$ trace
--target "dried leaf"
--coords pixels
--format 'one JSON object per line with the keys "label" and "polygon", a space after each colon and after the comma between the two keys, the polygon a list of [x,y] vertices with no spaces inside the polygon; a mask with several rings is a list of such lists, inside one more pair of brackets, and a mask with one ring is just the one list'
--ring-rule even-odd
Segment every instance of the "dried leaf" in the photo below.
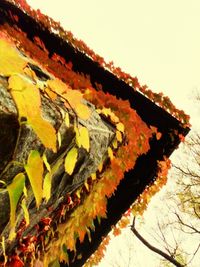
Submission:
{"label": "dried leaf", "polygon": [[16,210],[18,202],[23,192],[24,187],[25,183],[25,175],[22,173],[18,173],[14,178],[11,184],[8,185],[7,188],[9,196],[10,202],[10,225],[12,229],[15,225],[16,221]]}
{"label": "dried leaf", "polygon": [[73,173],[77,160],[78,155],[78,151],[74,146],[68,153],[65,159],[65,164],[64,162],[65,167],[65,171],[70,175]]}
{"label": "dried leaf", "polygon": [[34,150],[32,150],[29,155],[28,158],[27,164],[24,166],[30,182],[34,194],[36,201],[36,205],[38,209],[42,200],[43,194],[43,186],[42,188],[43,181],[43,161],[38,151]]}

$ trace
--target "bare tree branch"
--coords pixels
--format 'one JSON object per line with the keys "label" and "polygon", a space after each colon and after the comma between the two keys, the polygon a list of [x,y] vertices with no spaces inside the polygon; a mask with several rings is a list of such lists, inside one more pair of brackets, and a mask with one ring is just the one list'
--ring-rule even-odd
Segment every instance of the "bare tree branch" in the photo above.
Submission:
{"label": "bare tree branch", "polygon": [[194,231],[192,232],[188,232],[190,233],[193,234],[191,233],[196,233],[200,234],[200,231],[198,229],[191,225],[184,223],[182,219],[181,218],[178,213],[175,212],[175,214],[177,217],[180,223],[184,226]]}
{"label": "bare tree branch", "polygon": [[183,265],[180,263],[175,259],[166,253],[150,244],[150,243],[143,238],[136,229],[135,226],[135,218],[134,216],[133,222],[131,226],[131,230],[136,237],[148,248],[152,251],[164,258],[173,264],[177,267],[183,267],[186,265]]}

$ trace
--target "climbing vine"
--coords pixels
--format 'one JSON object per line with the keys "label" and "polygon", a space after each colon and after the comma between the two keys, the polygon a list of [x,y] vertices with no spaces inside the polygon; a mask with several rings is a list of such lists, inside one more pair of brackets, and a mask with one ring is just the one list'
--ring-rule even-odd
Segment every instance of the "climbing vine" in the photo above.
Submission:
{"label": "climbing vine", "polygon": [[[18,17],[8,10],[11,19],[16,22],[16,26],[12,27],[6,23],[0,26],[0,75],[8,80],[8,90],[17,108],[19,125],[27,124],[34,132],[47,152],[57,153],[63,141],[60,134],[52,123],[43,117],[41,95],[53,102],[60,101],[64,104],[63,116],[66,127],[73,125],[73,130],[75,137],[75,144],[66,153],[64,159],[60,159],[53,165],[49,164],[46,154],[36,150],[31,150],[26,160],[22,165],[24,169],[16,175],[9,184],[1,183],[1,190],[8,191],[10,203],[10,230],[9,237],[10,241],[16,239],[17,245],[17,253],[7,253],[5,237],[1,235],[1,245],[4,252],[4,259],[0,266],[20,267],[25,265],[28,258],[31,265],[42,263],[44,267],[60,261],[69,262],[68,250],[76,252],[77,239],[82,243],[87,234],[90,240],[90,232],[94,227],[93,220],[106,217],[107,199],[113,195],[125,173],[134,167],[137,159],[140,155],[147,153],[150,148],[149,143],[150,138],[155,134],[157,139],[162,137],[156,128],[147,126],[130,106],[129,102],[119,99],[114,96],[99,90],[94,89],[89,78],[74,71],[72,63],[55,53],[50,55],[43,41],[37,35],[31,40],[17,27]],[[29,226],[30,222],[27,200],[30,193],[35,197],[36,215],[42,204],[48,202],[51,197],[51,184],[53,176],[62,164],[66,173],[72,176],[75,169],[80,148],[90,153],[90,133],[86,127],[78,125],[77,120],[87,121],[92,114],[85,101],[92,103],[99,116],[108,120],[115,130],[115,136],[108,148],[107,153],[95,172],[90,174],[83,184],[73,192],[66,195],[53,217],[49,216],[42,217],[37,225],[34,235],[22,235]],[[112,63],[107,63],[86,46],[82,41],[77,41],[71,33],[64,31],[60,25],[38,11],[32,10],[24,0],[9,0],[52,32],[57,32],[61,38],[65,40],[77,49],[83,52],[103,67],[113,73],[119,78],[140,91],[162,107],[169,111],[183,123],[185,127],[189,125],[188,118],[184,113],[177,110],[171,103],[169,99],[159,94],[154,94],[144,86],[140,86],[137,78],[133,78],[128,74],[122,72],[120,68],[115,68]],[[166,181],[166,171],[169,166],[169,161],[159,163],[158,179],[151,186],[147,187],[131,208],[132,212],[141,213],[147,206],[151,197],[157,192]],[[106,237],[92,259],[93,263],[97,262],[102,256],[110,237]],[[128,224],[128,212],[113,230],[114,234],[119,234],[121,229]],[[36,71],[31,67],[33,64],[42,70],[47,79],[39,79]],[[16,217],[16,211],[21,208],[23,216],[21,222]],[[76,119],[72,123],[70,112],[74,114]],[[26,188],[28,183],[31,188]]]}

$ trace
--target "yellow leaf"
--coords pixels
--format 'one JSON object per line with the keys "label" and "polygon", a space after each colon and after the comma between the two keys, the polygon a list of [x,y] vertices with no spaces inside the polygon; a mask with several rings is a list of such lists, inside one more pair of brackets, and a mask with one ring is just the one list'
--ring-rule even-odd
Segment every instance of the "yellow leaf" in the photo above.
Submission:
{"label": "yellow leaf", "polygon": [[81,194],[80,196],[81,192],[81,188],[77,190],[76,191],[75,193],[76,195],[80,200]]}
{"label": "yellow leaf", "polygon": [[118,122],[116,126],[117,130],[118,130],[123,133],[124,133],[124,126],[120,121],[119,124]]}
{"label": "yellow leaf", "polygon": [[3,39],[0,39],[0,74],[4,76],[9,76],[13,74],[14,73],[22,73],[27,63],[27,61],[22,57],[20,53],[12,44],[7,41]]}
{"label": "yellow leaf", "polygon": [[41,101],[40,98],[40,94],[39,90],[35,87],[35,85],[21,76],[16,74],[11,76],[8,81],[9,83],[9,89],[11,89],[11,94],[17,106],[19,117],[23,117],[30,118],[36,116],[41,113],[40,112]]}
{"label": "yellow leaf", "polygon": [[29,155],[28,158],[27,164],[24,166],[30,182],[33,192],[34,195],[36,200],[36,205],[38,209],[42,200],[43,194],[43,190],[42,186],[43,182],[43,161],[38,151],[34,150],[32,150]]}
{"label": "yellow leaf", "polygon": [[27,198],[28,195],[26,186],[24,186],[23,192],[25,197]]}
{"label": "yellow leaf", "polygon": [[66,84],[59,79],[55,78],[54,80],[48,80],[47,82],[47,86],[52,90],[57,93],[57,94],[62,96],[69,88]]}
{"label": "yellow leaf", "polygon": [[59,95],[66,100],[65,104],[67,108],[73,108],[79,117],[85,120],[89,118],[91,113],[89,108],[85,105],[82,103],[83,99],[83,96],[81,92],[77,90],[73,90],[71,89],[64,83],[60,80],[59,79],[55,79],[53,80],[49,80],[47,81],[47,85],[48,87]]}
{"label": "yellow leaf", "polygon": [[122,135],[120,131],[116,131],[116,136],[117,142],[118,140],[121,144],[122,140]]}
{"label": "yellow leaf", "polygon": [[50,163],[49,165],[45,152],[42,156],[42,158],[47,170],[48,170],[50,173],[51,169]]}
{"label": "yellow leaf", "polygon": [[10,202],[10,224],[11,228],[14,228],[16,220],[16,210],[18,202],[23,192],[24,187],[25,183],[25,175],[22,173],[18,173],[14,178],[11,184],[8,185],[7,188],[9,196]]}
{"label": "yellow leaf", "polygon": [[48,172],[45,176],[43,186],[43,198],[47,199],[45,200],[48,201],[50,199],[51,195],[51,181],[52,177],[51,173]]}
{"label": "yellow leaf", "polygon": [[111,114],[111,111],[109,107],[109,109],[107,108],[103,108],[101,112],[103,114],[107,117],[107,116]]}
{"label": "yellow leaf", "polygon": [[76,114],[77,112],[78,117],[79,117],[84,120],[90,119],[89,118],[91,113],[90,109],[84,104],[80,103],[78,105],[74,107]]}
{"label": "yellow leaf", "polygon": [[29,213],[27,208],[25,199],[23,199],[21,205],[22,208],[24,213],[24,217],[26,222],[26,226],[28,226],[30,223]]}
{"label": "yellow leaf", "polygon": [[112,112],[110,116],[110,118],[112,122],[117,123],[119,122],[119,118]]}
{"label": "yellow leaf", "polygon": [[51,90],[47,87],[46,89],[45,87],[45,92],[48,96],[48,97],[54,101],[57,99],[57,94]]}
{"label": "yellow leaf", "polygon": [[9,79],[9,87],[11,90],[11,94],[16,104],[18,111],[20,117],[26,117],[28,122],[38,136],[39,138],[46,148],[52,149],[56,153],[56,132],[53,126],[47,121],[42,118],[41,113],[41,106],[40,93],[36,86],[18,75],[12,75]]}
{"label": "yellow leaf", "polygon": [[28,67],[27,66],[24,70],[24,73],[34,81],[38,80],[37,79],[37,77],[34,71]]}
{"label": "yellow leaf", "polygon": [[112,159],[113,161],[113,157],[114,158],[112,149],[109,147],[108,148],[108,155],[111,161]]}
{"label": "yellow leaf", "polygon": [[89,186],[86,180],[84,183],[84,185],[85,187],[88,192],[89,192]]}
{"label": "yellow leaf", "polygon": [[87,152],[89,152],[90,144],[89,133],[87,128],[82,126],[81,127],[77,129],[78,128],[75,128],[76,136],[76,142],[78,146],[78,147],[82,147],[86,149]]}
{"label": "yellow leaf", "polygon": [[8,240],[11,241],[16,238],[16,234],[17,235],[15,231],[15,226],[11,228],[9,235]]}
{"label": "yellow leaf", "polygon": [[38,116],[36,117],[30,118],[28,121],[29,125],[33,128],[34,131],[37,135],[45,147],[53,150],[53,152],[55,152],[57,151],[56,144],[56,132],[53,126],[47,121]]}
{"label": "yellow leaf", "polygon": [[112,143],[113,148],[115,149],[119,148],[118,147],[117,139],[114,139]]}
{"label": "yellow leaf", "polygon": [[65,159],[65,164],[64,162],[65,167],[65,171],[70,175],[73,173],[77,160],[78,155],[78,151],[74,146],[68,153]]}
{"label": "yellow leaf", "polygon": [[68,128],[70,125],[69,114],[67,112],[65,115],[65,123]]}
{"label": "yellow leaf", "polygon": [[92,180],[96,180],[96,173],[92,173],[91,176]]}
{"label": "yellow leaf", "polygon": [[101,174],[103,167],[103,162],[101,162],[98,167],[98,170]]}
{"label": "yellow leaf", "polygon": [[59,149],[61,147],[62,141],[60,132],[58,130],[57,134],[58,146]]}

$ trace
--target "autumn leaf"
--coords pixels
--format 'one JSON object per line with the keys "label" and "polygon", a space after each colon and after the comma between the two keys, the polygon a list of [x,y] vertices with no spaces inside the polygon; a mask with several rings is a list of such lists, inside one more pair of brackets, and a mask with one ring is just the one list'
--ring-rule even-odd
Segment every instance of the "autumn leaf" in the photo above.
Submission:
{"label": "autumn leaf", "polygon": [[70,125],[69,114],[67,112],[65,115],[65,124],[68,128]]}
{"label": "autumn leaf", "polygon": [[50,172],[48,172],[45,176],[43,186],[43,198],[47,199],[45,200],[48,201],[50,199],[51,195],[51,182],[52,176]]}
{"label": "autumn leaf", "polygon": [[112,149],[109,147],[108,148],[108,155],[111,161],[112,159],[113,161],[113,157],[114,158]]}
{"label": "autumn leaf", "polygon": [[[90,117],[90,111],[88,107],[82,103],[83,99],[83,96],[80,91],[76,90],[68,89],[64,95],[63,93],[63,97],[68,101],[64,104],[69,108],[72,107],[80,118],[86,120]],[[70,107],[69,105],[70,103]]]}
{"label": "autumn leaf", "polygon": [[27,208],[25,199],[23,199],[21,205],[22,208],[24,213],[24,217],[26,222],[26,226],[30,224],[30,222],[29,213]]}
{"label": "autumn leaf", "polygon": [[0,74],[4,76],[9,76],[15,73],[22,73],[27,63],[27,61],[22,56],[20,53],[12,44],[7,41],[3,39],[0,39]]}
{"label": "autumn leaf", "polygon": [[29,155],[28,158],[27,164],[24,166],[30,182],[33,192],[34,195],[36,200],[36,205],[38,209],[42,200],[43,194],[43,185],[42,187],[43,181],[43,161],[38,151],[34,150],[32,150]]}
{"label": "autumn leaf", "polygon": [[47,170],[48,170],[50,173],[51,169],[50,163],[49,165],[45,152],[42,156],[43,161]]}
{"label": "autumn leaf", "polygon": [[43,143],[45,147],[53,150],[53,152],[55,152],[57,151],[56,144],[56,132],[53,126],[47,121],[43,119],[39,116],[38,116],[36,117],[35,117],[28,119],[28,122],[41,141]]}
{"label": "autumn leaf", "polygon": [[47,80],[47,86],[56,93],[61,96],[65,93],[66,93],[69,88],[66,84],[59,79],[56,78],[52,80]]}
{"label": "autumn leaf", "polygon": [[124,133],[124,125],[120,122],[116,124],[116,126],[117,130],[123,133]]}
{"label": "autumn leaf", "polygon": [[75,167],[75,165],[77,161],[78,153],[78,151],[74,146],[68,153],[65,159],[65,164],[64,162],[65,170],[70,176],[73,172]]}
{"label": "autumn leaf", "polygon": [[92,173],[91,176],[92,180],[96,180],[96,173]]}
{"label": "autumn leaf", "polygon": [[82,103],[83,99],[83,96],[81,92],[77,90],[73,90],[68,87],[65,83],[58,79],[53,79],[55,80],[49,80],[47,81],[47,85],[48,87],[59,95],[66,100],[65,104],[67,108],[73,108],[79,117],[85,120],[89,118],[90,116],[90,111],[88,107]]}
{"label": "autumn leaf", "polygon": [[36,116],[41,113],[40,109],[41,103],[39,90],[32,83],[21,76],[16,74],[11,76],[8,81],[9,83],[9,88],[12,96],[17,106],[19,117],[23,117],[30,118]]}
{"label": "autumn leaf", "polygon": [[8,185],[7,188],[9,196],[10,202],[10,222],[11,228],[15,226],[16,218],[16,210],[18,202],[23,192],[24,187],[25,183],[25,175],[22,173],[18,173],[14,178],[11,184]]}
{"label": "autumn leaf", "polygon": [[116,136],[117,142],[118,140],[121,144],[122,140],[122,135],[120,131],[116,131]]}
{"label": "autumn leaf", "polygon": [[11,94],[16,104],[20,118],[22,117],[26,117],[28,123],[32,128],[46,148],[52,149],[56,153],[56,132],[53,126],[47,121],[42,118],[41,113],[41,107],[40,92],[36,86],[19,75],[12,75],[9,79],[9,87],[11,90]]}
{"label": "autumn leaf", "polygon": [[82,126],[78,128],[76,127],[75,126],[76,138],[76,142],[78,146],[78,147],[82,147],[86,149],[87,152],[89,152],[90,144],[89,133],[87,128]]}

